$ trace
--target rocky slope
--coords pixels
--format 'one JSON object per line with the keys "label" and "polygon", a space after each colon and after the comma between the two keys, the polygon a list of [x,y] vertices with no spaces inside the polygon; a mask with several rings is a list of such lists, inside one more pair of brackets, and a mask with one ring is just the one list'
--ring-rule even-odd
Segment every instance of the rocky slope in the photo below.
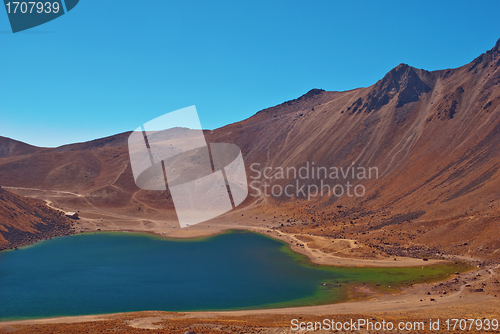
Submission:
{"label": "rocky slope", "polygon": [[32,199],[25,198],[9,192],[0,187],[0,250],[23,246],[40,240],[72,233],[71,224],[68,218],[61,212],[51,209],[44,204]]}
{"label": "rocky slope", "polygon": [[[208,141],[235,143],[242,149],[249,177],[255,177],[268,166],[270,180],[258,179],[263,183],[284,187],[295,182],[293,178],[279,178],[279,168],[310,166],[348,168],[376,168],[378,175],[367,179],[356,177],[323,180],[332,186],[348,182],[365,187],[364,196],[313,196],[309,199],[300,193],[293,196],[249,197],[245,203],[261,200],[309,223],[299,225],[284,221],[283,229],[327,236],[356,238],[369,245],[403,253],[422,252],[426,253],[445,252],[493,259],[498,257],[500,231],[498,227],[500,196],[497,190],[500,184],[500,39],[493,48],[462,67],[431,72],[400,64],[371,86],[343,92],[330,92],[314,89],[297,99],[260,111],[248,119],[206,133]],[[126,144],[128,132],[90,142],[70,145],[54,149],[35,148],[3,138],[0,142],[0,185],[76,192],[81,195],[59,199],[59,205],[70,208],[104,207],[139,216],[161,216],[162,212],[173,207],[168,193],[138,190],[133,181]],[[309,176],[303,183],[321,187],[321,178]]]}

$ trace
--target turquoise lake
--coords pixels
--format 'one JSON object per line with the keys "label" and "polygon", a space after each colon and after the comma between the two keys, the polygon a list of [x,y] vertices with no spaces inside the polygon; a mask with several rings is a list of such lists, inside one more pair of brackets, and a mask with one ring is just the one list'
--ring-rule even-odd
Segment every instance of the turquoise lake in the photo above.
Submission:
{"label": "turquoise lake", "polygon": [[247,232],[231,232],[207,238],[188,240],[174,240],[134,233],[103,233],[81,234],[45,240],[34,245],[16,250],[0,252],[0,319],[32,318],[152,310],[174,311],[215,310],[307,305],[346,300],[348,284],[394,284],[416,277],[432,277],[441,279],[454,270],[444,266],[431,271],[418,268],[347,268],[318,266],[308,263],[303,256],[292,253],[286,244],[259,234]]}

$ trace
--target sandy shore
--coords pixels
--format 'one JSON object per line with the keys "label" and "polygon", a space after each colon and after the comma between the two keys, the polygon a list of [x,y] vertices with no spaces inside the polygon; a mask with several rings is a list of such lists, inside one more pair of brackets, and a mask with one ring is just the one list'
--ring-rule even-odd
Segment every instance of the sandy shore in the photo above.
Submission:
{"label": "sandy shore", "polygon": [[283,241],[290,245],[293,250],[306,256],[314,263],[319,264],[338,266],[406,267],[411,266],[434,265],[445,261],[432,259],[425,261],[415,258],[393,256],[389,257],[380,256],[370,256],[364,251],[367,247],[351,239],[334,239],[308,234],[292,234],[277,230],[289,217],[285,214],[276,212],[262,204],[254,203],[248,206],[234,210],[208,221],[181,229],[174,211],[163,211],[159,213],[153,210],[148,214],[140,216],[128,213],[123,213],[119,210],[106,208],[99,208],[92,206],[86,208],[68,207],[58,205],[62,198],[83,198],[80,194],[64,191],[35,189],[31,188],[5,187],[9,190],[25,196],[41,199],[49,206],[57,210],[79,212],[80,219],[74,221],[73,225],[77,233],[81,232],[104,231],[121,231],[151,233],[161,236],[173,238],[194,238],[215,235],[231,229],[240,229],[258,232]]}
{"label": "sandy shore", "polygon": [[[356,251],[364,246],[351,239],[330,239],[308,234],[290,234],[275,229],[280,225],[269,214],[257,213],[251,208],[245,208],[213,219],[204,223],[180,229],[177,225],[175,220],[131,219],[130,216],[118,215],[114,213],[103,213],[83,212],[80,219],[75,221],[74,226],[78,232],[105,231],[120,231],[152,233],[156,235],[171,238],[189,238],[204,237],[219,234],[231,229],[241,229],[260,233],[285,242],[295,251],[308,257],[313,263],[325,265],[340,266],[403,267],[441,264],[447,261],[432,259],[425,261],[421,259],[394,256],[370,259],[365,259],[358,257],[351,257],[339,256],[334,253],[326,253],[321,249],[332,246],[332,241],[340,251],[347,250],[356,255]],[[303,239],[313,239],[308,242]]]}

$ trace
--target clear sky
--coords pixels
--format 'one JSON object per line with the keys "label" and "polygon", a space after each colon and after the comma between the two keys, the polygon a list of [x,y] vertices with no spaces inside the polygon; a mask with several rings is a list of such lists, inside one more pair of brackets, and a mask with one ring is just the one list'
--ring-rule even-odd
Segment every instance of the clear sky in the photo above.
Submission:
{"label": "clear sky", "polygon": [[492,47],[500,36],[500,1],[247,1],[82,0],[74,9],[56,20],[26,31],[12,34],[6,12],[0,8],[0,135],[40,146],[54,146],[93,139],[131,130],[162,114],[195,104],[203,127],[211,129],[248,118],[259,110],[296,98],[314,87],[329,90],[346,90],[373,84],[392,68],[402,63],[429,70],[460,67]]}

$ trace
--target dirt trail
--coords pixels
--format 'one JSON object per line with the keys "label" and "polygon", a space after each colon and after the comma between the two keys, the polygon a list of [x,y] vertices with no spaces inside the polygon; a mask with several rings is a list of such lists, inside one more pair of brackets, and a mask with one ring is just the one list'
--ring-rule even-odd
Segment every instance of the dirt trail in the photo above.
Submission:
{"label": "dirt trail", "polygon": [[42,192],[47,193],[45,192],[61,194],[70,195],[78,197],[85,197],[82,195],[77,193],[65,191],[53,190],[42,189],[34,188],[14,187],[3,186],[3,188],[13,190],[22,190],[31,191]]}

